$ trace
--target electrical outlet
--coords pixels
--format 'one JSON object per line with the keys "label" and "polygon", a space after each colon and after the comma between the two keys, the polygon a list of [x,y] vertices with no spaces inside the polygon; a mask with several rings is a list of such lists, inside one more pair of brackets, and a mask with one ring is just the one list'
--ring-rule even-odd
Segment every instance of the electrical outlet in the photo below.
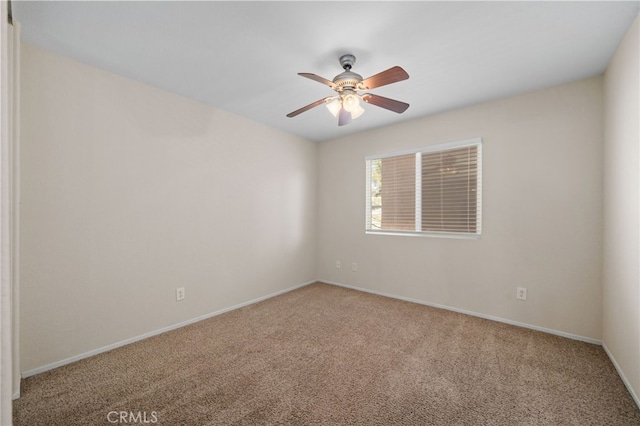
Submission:
{"label": "electrical outlet", "polygon": [[338,260],[336,262],[336,268],[339,269],[341,268],[341,262],[342,261]]}
{"label": "electrical outlet", "polygon": [[183,287],[176,289],[176,301],[181,301],[185,299],[185,288]]}
{"label": "electrical outlet", "polygon": [[517,287],[516,296],[517,299],[522,300],[527,300],[527,288],[519,287]]}
{"label": "electrical outlet", "polygon": [[358,269],[357,263],[353,262],[352,265],[352,271],[356,272]]}

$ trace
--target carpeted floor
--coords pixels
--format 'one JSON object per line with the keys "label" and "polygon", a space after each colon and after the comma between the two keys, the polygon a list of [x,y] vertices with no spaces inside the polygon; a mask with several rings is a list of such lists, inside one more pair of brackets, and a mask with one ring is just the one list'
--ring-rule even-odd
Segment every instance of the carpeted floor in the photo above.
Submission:
{"label": "carpeted floor", "polygon": [[21,398],[13,403],[15,426],[144,424],[197,426],[246,424],[412,425],[640,425],[640,412],[601,347],[474,317],[319,283],[23,380]]}

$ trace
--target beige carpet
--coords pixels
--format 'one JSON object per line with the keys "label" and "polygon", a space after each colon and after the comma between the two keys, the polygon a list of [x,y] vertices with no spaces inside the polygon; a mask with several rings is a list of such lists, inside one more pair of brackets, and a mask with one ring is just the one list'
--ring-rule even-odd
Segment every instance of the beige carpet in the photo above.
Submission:
{"label": "beige carpet", "polygon": [[15,426],[142,424],[175,425],[280,424],[439,425],[640,425],[640,412],[601,347],[460,314],[318,283],[286,294],[23,380],[22,397],[14,403]]}

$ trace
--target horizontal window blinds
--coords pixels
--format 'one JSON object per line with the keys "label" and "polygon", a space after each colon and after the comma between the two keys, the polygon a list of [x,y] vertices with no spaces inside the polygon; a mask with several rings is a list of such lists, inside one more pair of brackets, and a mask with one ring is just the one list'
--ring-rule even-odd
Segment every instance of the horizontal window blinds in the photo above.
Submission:
{"label": "horizontal window blinds", "polygon": [[477,181],[478,173],[477,146],[466,147],[425,154],[422,154],[422,231],[434,231],[476,233],[477,219]]}
{"label": "horizontal window blinds", "polygon": [[381,159],[381,186],[380,190],[381,212],[381,229],[407,230],[413,230],[415,226],[415,190],[416,180],[415,155],[405,155]]}
{"label": "horizontal window blinds", "polygon": [[367,230],[372,231],[410,233],[479,235],[481,230],[481,139],[434,146],[403,153],[367,158]]}

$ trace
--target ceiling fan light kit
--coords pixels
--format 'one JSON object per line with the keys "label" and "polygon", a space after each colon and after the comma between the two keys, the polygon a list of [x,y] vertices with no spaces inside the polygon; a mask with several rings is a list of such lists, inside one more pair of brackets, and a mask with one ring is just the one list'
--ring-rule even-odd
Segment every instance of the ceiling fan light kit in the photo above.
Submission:
{"label": "ceiling fan light kit", "polygon": [[338,59],[344,71],[338,75],[331,81],[311,73],[298,73],[298,75],[311,79],[326,85],[337,92],[337,95],[324,98],[290,113],[286,116],[291,118],[324,103],[333,116],[338,117],[338,125],[343,126],[362,115],[365,111],[360,104],[360,100],[373,105],[398,113],[403,113],[408,108],[409,104],[369,93],[361,94],[357,92],[376,88],[410,78],[405,70],[398,66],[393,67],[366,79],[351,70],[356,60],[355,56],[351,54],[345,54]]}

